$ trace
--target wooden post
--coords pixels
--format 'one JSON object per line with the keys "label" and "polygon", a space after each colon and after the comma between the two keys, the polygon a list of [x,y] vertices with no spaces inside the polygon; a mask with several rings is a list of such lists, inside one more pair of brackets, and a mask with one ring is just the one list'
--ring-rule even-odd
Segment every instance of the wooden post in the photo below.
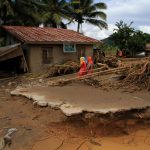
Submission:
{"label": "wooden post", "polygon": [[24,55],[22,48],[19,49],[23,52],[22,53],[24,62],[24,71],[30,72],[29,71],[29,69]]}

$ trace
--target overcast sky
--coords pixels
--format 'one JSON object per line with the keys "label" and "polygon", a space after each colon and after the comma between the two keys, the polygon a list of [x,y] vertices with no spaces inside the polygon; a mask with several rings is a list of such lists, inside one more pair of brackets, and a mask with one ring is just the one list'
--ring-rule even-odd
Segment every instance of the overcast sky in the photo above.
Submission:
{"label": "overcast sky", "polygon": [[[142,32],[150,33],[150,0],[95,0],[95,2],[103,2],[107,4],[107,10],[105,11],[107,15],[108,30],[102,29],[104,30],[101,30],[97,27],[87,24],[83,24],[82,26],[82,30],[85,35],[98,39],[103,39],[107,37],[112,33],[115,26],[115,23],[120,21],[121,20],[122,20],[127,23],[129,23],[132,21],[134,22],[132,26],[139,30],[144,31]],[[72,24],[67,28],[71,29],[76,30],[77,26],[76,24]]]}

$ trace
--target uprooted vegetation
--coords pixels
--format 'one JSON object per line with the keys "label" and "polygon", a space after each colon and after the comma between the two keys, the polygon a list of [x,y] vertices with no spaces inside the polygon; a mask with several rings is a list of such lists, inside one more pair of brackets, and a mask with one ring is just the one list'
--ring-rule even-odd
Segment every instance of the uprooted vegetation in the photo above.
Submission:
{"label": "uprooted vegetation", "polygon": [[[58,65],[54,65],[48,68],[46,71],[39,74],[33,75],[35,74],[27,74],[21,77],[19,81],[19,83],[29,83],[26,81],[29,81],[31,86],[34,85],[38,85],[42,84],[44,86],[51,86],[55,85],[59,86],[63,86],[70,83],[78,81],[80,83],[82,80],[82,83],[98,88],[99,87],[103,89],[109,90],[110,89],[121,89],[129,91],[143,90],[144,89],[150,90],[150,59],[148,58],[131,60],[125,59],[120,61],[115,57],[108,57],[102,62],[97,62],[94,66],[94,72],[90,75],[86,75],[79,78],[77,73],[80,67],[79,62],[75,62],[71,61],[64,63],[66,64]],[[16,82],[19,79],[17,78]],[[50,78],[53,77],[55,78]]]}
{"label": "uprooted vegetation", "polygon": [[[123,88],[128,87],[128,89],[132,89],[132,87],[138,87],[134,89],[136,90],[139,89],[146,89],[150,90],[150,62],[149,60],[145,60],[145,61],[133,63],[131,64],[126,64],[125,67],[123,63],[122,62],[122,66],[112,69],[110,67],[109,68],[107,64],[97,63],[98,68],[94,70],[94,73],[90,75],[86,75],[80,78],[75,78],[59,80],[56,85],[66,85],[66,83],[70,83],[70,82],[78,80],[82,80],[85,84],[95,87],[116,88]],[[108,74],[108,76],[106,79],[105,77],[103,78],[102,76],[107,76]]]}
{"label": "uprooted vegetation", "polygon": [[135,64],[133,64],[130,68],[126,73],[127,73],[125,78],[123,80],[122,86],[133,85],[135,85],[141,88],[148,88],[146,89],[150,90],[150,61],[146,61],[146,62]]}
{"label": "uprooted vegetation", "polygon": [[[106,88],[110,88],[108,87],[115,88],[128,88],[128,90],[132,89],[137,90],[147,89],[149,92],[150,88],[150,61],[148,60],[147,60],[143,62],[138,62],[128,65],[126,65],[126,69],[122,70],[121,71],[122,67],[119,67],[114,70],[119,70],[119,74],[118,72],[115,73],[117,76],[111,79],[116,79],[114,80],[110,80],[110,78],[109,78],[105,80],[97,78],[97,80],[101,83],[100,85]],[[108,69],[111,70],[113,69]],[[112,73],[113,75],[113,72]]]}
{"label": "uprooted vegetation", "polygon": [[79,64],[79,63],[71,61],[70,61],[68,62],[67,62],[61,65],[54,65],[49,68],[47,73],[47,77],[51,77],[63,75],[74,73],[78,71],[80,67]]}
{"label": "uprooted vegetation", "polygon": [[[75,73],[79,71],[80,67],[80,66],[79,62],[69,61],[65,63],[60,65],[54,65],[48,68],[47,72],[47,76],[45,77],[52,77],[64,75],[69,74]],[[112,68],[117,68],[118,66],[118,61],[116,57],[107,57],[109,58],[104,58],[103,60],[96,62],[96,64],[94,66],[95,70],[97,68],[101,68],[101,70],[105,70],[109,68],[109,67]]]}

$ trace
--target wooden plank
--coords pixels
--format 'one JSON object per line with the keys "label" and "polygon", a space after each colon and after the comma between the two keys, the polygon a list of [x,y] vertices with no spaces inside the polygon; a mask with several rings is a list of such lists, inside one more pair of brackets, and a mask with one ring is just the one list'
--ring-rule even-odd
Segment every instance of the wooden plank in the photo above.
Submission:
{"label": "wooden plank", "polygon": [[0,61],[4,61],[10,59],[20,56],[22,56],[23,55],[21,50],[19,48],[17,51],[13,51],[4,55],[0,58]]}
{"label": "wooden plank", "polygon": [[22,49],[19,45],[19,47],[16,47],[9,50],[2,54],[0,58],[0,62],[3,61],[4,61],[15,58],[21,56],[23,57],[24,65],[24,72],[27,72],[25,71],[29,72],[29,70],[24,54]]}

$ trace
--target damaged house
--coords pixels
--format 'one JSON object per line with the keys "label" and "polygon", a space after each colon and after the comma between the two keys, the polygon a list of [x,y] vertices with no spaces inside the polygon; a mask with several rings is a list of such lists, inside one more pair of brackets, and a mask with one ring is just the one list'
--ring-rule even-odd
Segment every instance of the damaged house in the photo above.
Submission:
{"label": "damaged house", "polygon": [[36,73],[41,71],[46,67],[49,65],[56,64],[60,64],[66,61],[73,60],[73,61],[77,61],[82,56],[92,56],[93,54],[93,45],[101,42],[99,41],[94,39],[83,35],[72,30],[64,29],[48,28],[47,26],[46,28],[36,27],[14,26],[2,26],[1,29],[5,32],[3,32],[5,36],[5,47],[0,47],[0,65],[2,66],[6,65],[10,66],[15,65],[19,65],[17,67],[22,69],[23,71]]}

